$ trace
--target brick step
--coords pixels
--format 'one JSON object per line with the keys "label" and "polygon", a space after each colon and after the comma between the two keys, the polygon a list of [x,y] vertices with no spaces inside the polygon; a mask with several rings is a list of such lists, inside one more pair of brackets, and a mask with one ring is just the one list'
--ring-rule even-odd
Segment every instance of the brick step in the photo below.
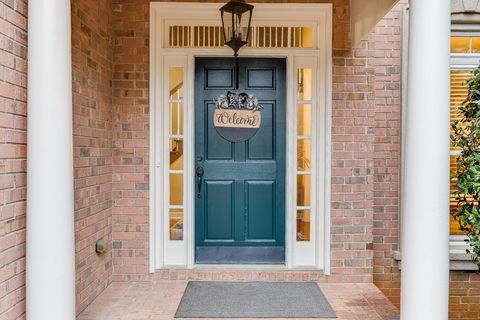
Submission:
{"label": "brick step", "polygon": [[322,270],[288,270],[279,268],[268,270],[272,266],[268,266],[263,269],[260,266],[240,268],[242,267],[228,267],[224,268],[218,267],[213,267],[201,266],[193,269],[184,270],[174,269],[166,269],[158,270],[155,274],[155,279],[160,280],[212,280],[235,281],[312,281],[327,282],[327,277]]}

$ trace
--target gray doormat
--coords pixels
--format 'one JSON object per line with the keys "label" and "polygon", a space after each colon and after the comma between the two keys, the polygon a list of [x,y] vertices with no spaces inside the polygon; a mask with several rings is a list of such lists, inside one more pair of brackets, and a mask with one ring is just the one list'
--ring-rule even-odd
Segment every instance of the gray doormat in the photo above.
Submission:
{"label": "gray doormat", "polygon": [[211,282],[193,281],[188,284],[174,318],[336,318],[336,314],[315,282]]}

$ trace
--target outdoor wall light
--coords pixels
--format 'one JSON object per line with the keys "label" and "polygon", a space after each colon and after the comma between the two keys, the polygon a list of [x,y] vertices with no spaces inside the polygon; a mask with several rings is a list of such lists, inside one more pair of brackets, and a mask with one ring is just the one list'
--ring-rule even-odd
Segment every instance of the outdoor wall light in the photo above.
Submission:
{"label": "outdoor wall light", "polygon": [[239,49],[248,43],[250,32],[250,27],[252,16],[254,6],[247,3],[243,0],[232,0],[220,8],[223,32],[225,44],[234,50],[234,56],[237,57]]}
{"label": "outdoor wall light", "polygon": [[106,242],[102,239],[101,239],[97,241],[96,241],[95,245],[95,249],[96,253],[100,255],[101,254],[105,253],[107,250],[107,246]]}

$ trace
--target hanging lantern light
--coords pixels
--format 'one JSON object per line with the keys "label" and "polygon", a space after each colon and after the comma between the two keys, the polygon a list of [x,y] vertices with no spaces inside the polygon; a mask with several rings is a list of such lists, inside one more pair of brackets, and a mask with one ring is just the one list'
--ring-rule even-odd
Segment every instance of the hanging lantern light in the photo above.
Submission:
{"label": "hanging lantern light", "polygon": [[234,56],[237,57],[239,49],[248,43],[250,34],[250,27],[252,16],[254,6],[247,3],[243,0],[232,0],[220,8],[222,23],[225,44],[234,50]]}
{"label": "hanging lantern light", "polygon": [[[235,143],[246,141],[253,137],[260,128],[261,120],[261,111],[263,107],[257,98],[244,92],[239,93],[239,76],[240,72],[238,52],[240,48],[248,44],[250,33],[250,27],[254,5],[246,4],[245,0],[232,0],[220,8],[224,40],[225,44],[234,50],[235,62],[235,92],[228,91],[226,94],[221,95],[214,101],[216,106],[213,116],[214,127],[219,135],[226,140]],[[225,122],[225,117],[235,119],[238,123]]]}

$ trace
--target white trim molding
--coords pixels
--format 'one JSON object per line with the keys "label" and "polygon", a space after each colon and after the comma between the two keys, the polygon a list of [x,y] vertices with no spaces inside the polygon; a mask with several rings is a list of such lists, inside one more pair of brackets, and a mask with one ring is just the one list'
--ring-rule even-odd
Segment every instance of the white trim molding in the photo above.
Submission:
{"label": "white trim molding", "polygon": [[[274,48],[242,48],[241,57],[275,57],[286,58],[287,64],[287,150],[286,195],[286,269],[303,268],[321,270],[328,275],[330,271],[330,209],[332,94],[332,4],[255,4],[252,26],[284,26],[312,28],[314,34],[313,45],[307,48],[296,47]],[[194,99],[194,66],[196,57],[232,57],[232,51],[226,47],[168,47],[169,27],[173,25],[186,26],[221,26],[219,14],[220,3],[163,3],[155,2],[150,4],[150,188],[150,272],[163,268],[193,268],[202,266],[195,266],[194,257],[195,240],[194,231]],[[314,75],[312,105],[312,125],[312,141],[315,146],[313,158],[315,165],[313,170],[312,214],[316,216],[311,225],[312,242],[307,245],[296,240],[295,197],[296,165],[296,96],[295,92],[297,68],[312,68]],[[168,189],[168,133],[169,114],[166,93],[168,89],[168,73],[170,67],[182,67],[184,71],[184,115],[183,120],[184,172],[184,203],[183,240],[169,240]]]}

